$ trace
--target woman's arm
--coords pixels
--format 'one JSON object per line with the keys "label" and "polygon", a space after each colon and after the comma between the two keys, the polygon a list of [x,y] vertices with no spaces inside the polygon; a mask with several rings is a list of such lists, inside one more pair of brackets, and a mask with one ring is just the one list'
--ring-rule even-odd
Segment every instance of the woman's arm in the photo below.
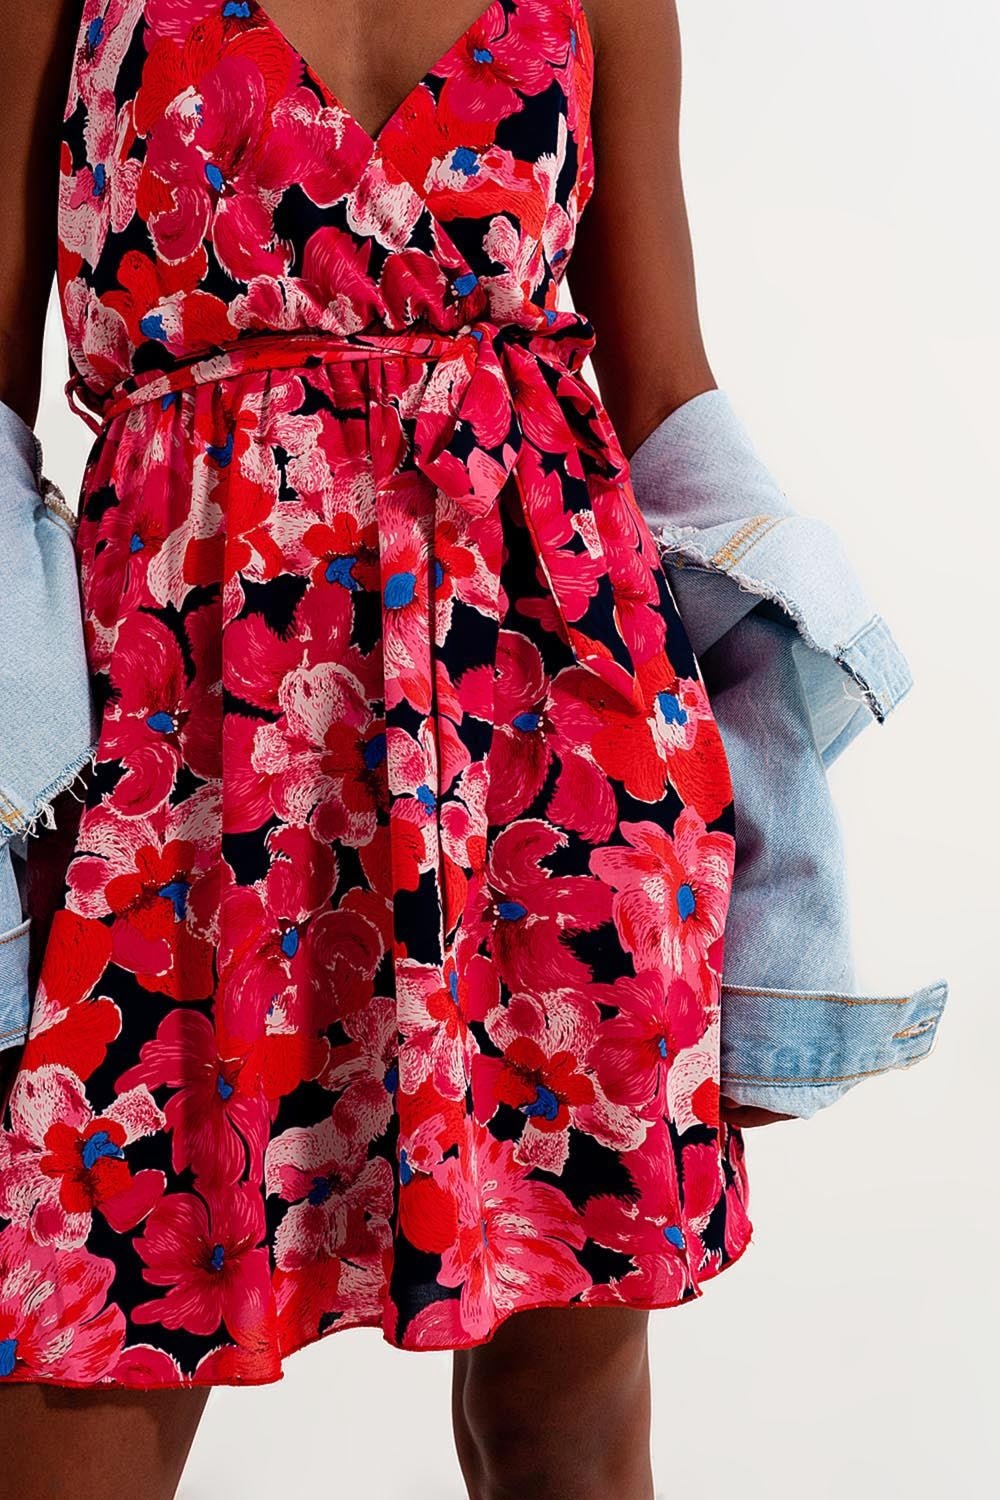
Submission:
{"label": "woman's arm", "polygon": [[592,360],[605,404],[627,457],[671,410],[716,385],[703,345],[696,302],[694,266],[680,168],[679,133],[681,50],[675,0],[582,0],[594,44],[596,73],[592,119],[596,188],[581,218],[567,279],[576,307],[592,320],[598,338]]}
{"label": "woman's arm", "polygon": [[59,177],[59,139],[82,0],[33,0],[30,5],[0,0],[0,98],[3,102],[3,128],[0,132],[0,180],[4,185],[2,232],[0,236],[0,397],[32,427],[35,422],[41,386],[42,346],[47,306],[56,265],[56,219]]}

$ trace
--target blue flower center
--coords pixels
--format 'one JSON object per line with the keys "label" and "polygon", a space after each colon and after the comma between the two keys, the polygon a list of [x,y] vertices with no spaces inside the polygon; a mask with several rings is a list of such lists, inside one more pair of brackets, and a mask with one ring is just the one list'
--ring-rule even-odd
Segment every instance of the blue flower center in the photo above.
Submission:
{"label": "blue flower center", "polygon": [[488,1246],[487,1229],[485,1218],[481,1218],[481,1236],[484,1247]]}
{"label": "blue flower center", "polygon": [[676,902],[679,915],[682,921],[686,921],[695,910],[696,903],[694,893],[689,883],[683,883],[677,890]]}
{"label": "blue flower center", "polygon": [[422,807],[429,812],[433,812],[436,806],[436,800],[430,788],[425,784],[421,784],[416,790],[416,796]]}
{"label": "blue flower center", "polygon": [[661,1035],[657,1040],[657,1047],[661,1058],[666,1059],[668,1055],[668,1050],[666,1038]]}
{"label": "blue flower center", "polygon": [[664,1236],[669,1243],[677,1248],[683,1248],[684,1242],[683,1233],[681,1227],[677,1225],[665,1226],[663,1232]]}
{"label": "blue flower center", "polygon": [[382,733],[374,736],[364,747],[363,758],[367,769],[372,770],[385,761],[387,757],[387,741],[386,734]]}
{"label": "blue flower center", "polygon": [[147,717],[147,726],[155,732],[165,734],[174,733],[176,728],[175,720],[169,712],[162,710],[155,712]]}
{"label": "blue flower center", "polygon": [[163,341],[165,337],[165,328],[161,315],[155,311],[144,316],[140,321],[139,327],[144,336],[150,339]]}
{"label": "blue flower center", "polygon": [[399,1074],[397,1065],[393,1064],[386,1072],[383,1079],[383,1084],[387,1092],[391,1094],[395,1093],[398,1087]]}
{"label": "blue flower center", "polygon": [[249,17],[250,11],[249,5],[246,0],[226,0],[222,8],[222,13],[223,17],[234,17],[245,18]]}
{"label": "blue flower center", "polygon": [[435,559],[434,564],[434,589],[440,589],[444,581],[445,576],[445,572],[443,567],[439,560]]}
{"label": "blue flower center", "polygon": [[225,1253],[223,1245],[217,1243],[213,1248],[209,1263],[212,1270],[219,1271],[223,1268]]}
{"label": "blue flower center", "polygon": [[399,1162],[399,1172],[401,1184],[405,1186],[409,1183],[414,1174],[409,1164],[406,1149],[401,1147]]}
{"label": "blue flower center", "polygon": [[666,723],[682,726],[688,722],[688,715],[675,694],[664,691],[657,694],[656,701]]}
{"label": "blue flower center", "polygon": [[321,1206],[330,1196],[333,1185],[333,1178],[326,1176],[315,1176],[308,1194],[308,1203],[313,1206]]}
{"label": "blue flower center", "polygon": [[221,467],[226,467],[231,462],[234,449],[234,433],[230,431],[224,445],[206,445],[206,453]]}
{"label": "blue flower center", "polygon": [[205,167],[205,174],[206,178],[215,191],[220,191],[224,184],[225,179],[223,174],[219,167],[214,163],[208,162]]}
{"label": "blue flower center", "polygon": [[300,943],[300,935],[297,928],[293,926],[287,929],[281,937],[280,946],[282,951],[286,957],[293,958],[297,953]]}
{"label": "blue flower center", "polygon": [[524,712],[516,715],[512,721],[514,727],[524,732],[531,732],[538,728],[540,720],[540,714],[532,712]]}
{"label": "blue flower center", "polygon": [[559,1109],[559,1102],[557,1096],[549,1089],[543,1085],[538,1085],[536,1089],[536,1099],[522,1106],[522,1112],[530,1117],[539,1116],[552,1121],[557,1116]]}
{"label": "blue flower center", "polygon": [[527,908],[517,901],[500,901],[497,906],[497,912],[502,920],[514,922],[519,920],[527,915]]}
{"label": "blue flower center", "polygon": [[0,1340],[0,1377],[5,1377],[12,1374],[15,1366],[17,1345],[18,1341],[13,1338]]}
{"label": "blue flower center", "polygon": [[224,1103],[231,1097],[234,1092],[234,1086],[226,1081],[226,1080],[220,1073],[217,1077],[217,1093]]}
{"label": "blue flower center", "polygon": [[493,61],[494,55],[490,49],[476,47],[473,51],[474,60],[478,62],[489,63]]}
{"label": "blue flower center", "polygon": [[84,1168],[89,1171],[94,1168],[98,1160],[105,1158],[124,1160],[124,1149],[112,1141],[106,1131],[98,1131],[91,1136],[83,1143],[82,1158]]}
{"label": "blue flower center", "polygon": [[459,995],[459,987],[457,970],[452,970],[448,978],[448,984],[451,997],[454,1004],[458,1005]]}
{"label": "blue flower center", "polygon": [[360,590],[361,586],[357,579],[353,576],[353,568],[357,561],[357,557],[339,557],[331,560],[325,571],[325,577],[328,582],[337,583],[353,592]]}
{"label": "blue flower center", "polygon": [[93,196],[101,196],[104,191],[106,183],[106,171],[104,163],[97,163],[93,170]]}
{"label": "blue flower center", "polygon": [[456,291],[459,295],[464,296],[470,293],[478,283],[478,278],[473,272],[468,272],[456,277],[453,284]]}
{"label": "blue flower center", "polygon": [[134,532],[130,538],[129,547],[130,553],[134,553],[144,548],[144,543],[138,532]]}
{"label": "blue flower center", "polygon": [[104,26],[103,17],[98,17],[90,22],[87,31],[87,46],[92,51],[96,49],[102,39]]}
{"label": "blue flower center", "polygon": [[455,149],[452,155],[451,164],[453,169],[462,173],[467,176],[477,175],[479,171],[478,158],[478,153],[467,147],[462,146]]}
{"label": "blue flower center", "polygon": [[190,883],[182,879],[176,879],[159,888],[158,895],[168,900],[173,904],[175,918],[179,921],[184,919],[186,914],[186,901]]}
{"label": "blue flower center", "polygon": [[403,608],[411,603],[415,596],[416,579],[412,572],[407,571],[393,574],[387,581],[384,588],[384,601],[387,608],[394,609]]}

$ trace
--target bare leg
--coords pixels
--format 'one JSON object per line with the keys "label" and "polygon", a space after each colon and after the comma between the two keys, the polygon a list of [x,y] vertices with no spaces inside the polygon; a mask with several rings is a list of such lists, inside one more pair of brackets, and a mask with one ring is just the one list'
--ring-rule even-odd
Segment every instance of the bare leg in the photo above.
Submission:
{"label": "bare leg", "polygon": [[527,1310],[509,1317],[488,1343],[454,1353],[452,1412],[457,1454],[471,1500],[628,1500],[653,1500],[650,1442],[650,1392],[647,1335],[648,1313],[641,1309],[592,1307]]}
{"label": "bare leg", "polygon": [[23,1500],[157,1500],[173,1500],[208,1394],[208,1389],[167,1391],[77,1390],[25,1383],[0,1390],[0,1494]]}

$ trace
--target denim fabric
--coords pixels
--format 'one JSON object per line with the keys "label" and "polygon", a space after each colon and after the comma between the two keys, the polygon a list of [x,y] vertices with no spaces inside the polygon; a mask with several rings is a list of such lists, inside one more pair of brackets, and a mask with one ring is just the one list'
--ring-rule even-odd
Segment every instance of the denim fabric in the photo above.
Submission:
{"label": "denim fabric", "polygon": [[0,656],[0,1049],[18,1044],[25,1039],[30,1010],[28,990],[28,918],[23,899],[26,840],[39,826],[52,824],[52,798],[76,779],[97,748],[96,721],[85,654],[78,571],[73,543],[75,519],[57,486],[42,475],[42,449],[36,434],[11,407],[0,401],[0,607],[3,611]]}
{"label": "denim fabric", "polygon": [[808,1117],[863,1079],[917,1061],[931,1050],[949,989],[943,979],[891,996],[860,994],[854,970],[841,827],[825,771],[870,721],[882,722],[913,686],[910,670],[886,623],[868,599],[834,530],[794,511],[757,455],[723,391],[699,394],[666,418],[630,457],[630,476],[638,504],[660,546],[674,596],[700,665],[731,766],[736,822],[736,869],[726,930],[721,1023],[722,1093],[740,1103]]}

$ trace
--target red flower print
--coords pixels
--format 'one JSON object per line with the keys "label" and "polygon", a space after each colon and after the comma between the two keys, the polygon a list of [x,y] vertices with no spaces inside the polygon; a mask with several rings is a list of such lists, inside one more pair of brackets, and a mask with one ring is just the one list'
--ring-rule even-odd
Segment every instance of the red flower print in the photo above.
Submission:
{"label": "red flower print", "polygon": [[11,1132],[0,1137],[0,1213],[29,1230],[36,1242],[68,1249],[84,1245],[90,1232],[93,1213],[98,1210],[118,1233],[134,1227],[149,1211],[165,1189],[164,1174],[152,1169],[132,1174],[127,1149],[133,1142],[162,1129],[165,1120],[145,1087],[125,1092],[99,1116],[91,1108],[80,1080],[66,1068],[49,1064],[15,1080],[10,1099]]}

